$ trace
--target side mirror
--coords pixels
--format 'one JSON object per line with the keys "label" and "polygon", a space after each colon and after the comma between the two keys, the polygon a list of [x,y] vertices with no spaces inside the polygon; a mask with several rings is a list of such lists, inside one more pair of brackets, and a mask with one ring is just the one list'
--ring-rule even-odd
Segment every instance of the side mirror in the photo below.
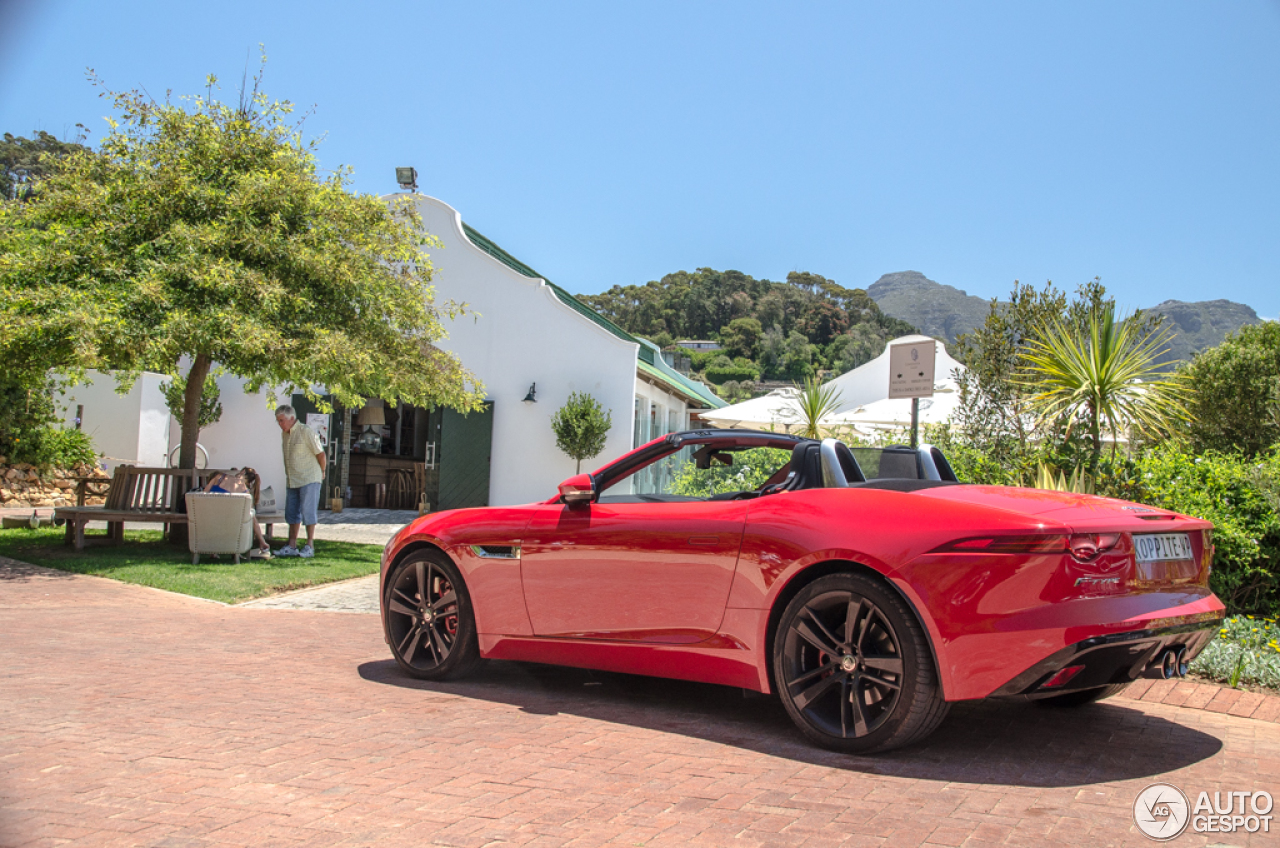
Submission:
{"label": "side mirror", "polygon": [[588,504],[594,501],[597,495],[594,482],[589,474],[579,474],[566,480],[559,485],[559,493],[561,498],[566,505]]}

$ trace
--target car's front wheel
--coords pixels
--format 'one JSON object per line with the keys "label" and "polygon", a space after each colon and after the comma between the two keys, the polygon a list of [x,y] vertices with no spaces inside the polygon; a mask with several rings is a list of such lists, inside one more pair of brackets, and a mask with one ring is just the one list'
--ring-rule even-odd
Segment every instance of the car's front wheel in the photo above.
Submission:
{"label": "car's front wheel", "polygon": [[934,731],[947,712],[923,629],[901,598],[880,582],[861,574],[837,574],[817,579],[802,589],[783,612],[774,640],[773,665],[780,698],[793,721],[808,738],[826,748],[849,753],[870,753],[907,745]]}
{"label": "car's front wheel", "polygon": [[472,670],[480,661],[477,635],[469,592],[456,566],[445,555],[432,551],[413,553],[396,566],[386,584],[384,601],[387,637],[396,662],[407,674],[424,679],[441,679],[460,676]]}

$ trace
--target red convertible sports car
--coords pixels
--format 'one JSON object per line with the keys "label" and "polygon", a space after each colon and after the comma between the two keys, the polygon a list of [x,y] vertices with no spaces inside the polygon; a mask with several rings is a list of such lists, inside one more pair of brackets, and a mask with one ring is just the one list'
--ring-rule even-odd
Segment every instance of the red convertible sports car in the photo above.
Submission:
{"label": "red convertible sports car", "polygon": [[848,752],[880,751],[918,741],[937,727],[953,701],[1010,696],[1069,707],[1116,694],[1138,676],[1179,677],[1217,629],[1225,608],[1207,587],[1213,552],[1211,523],[1168,511],[1107,498],[1038,490],[961,484],[937,449],[852,450],[840,441],[736,430],[702,430],[667,434],[590,473],[567,479],[553,499],[522,506],[457,510],[424,516],[399,531],[382,554],[381,595],[385,639],[405,673],[430,680],[462,675],[484,658],[529,661],[708,682],[777,694],[802,733],[821,746]]}

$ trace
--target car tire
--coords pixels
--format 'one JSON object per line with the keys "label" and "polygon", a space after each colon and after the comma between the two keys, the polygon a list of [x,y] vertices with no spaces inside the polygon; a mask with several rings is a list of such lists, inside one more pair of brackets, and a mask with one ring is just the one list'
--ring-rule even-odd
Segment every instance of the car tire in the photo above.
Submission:
{"label": "car tire", "polygon": [[1128,688],[1133,681],[1122,682],[1044,698],[1035,699],[1036,704],[1043,707],[1070,708],[1085,706],[1118,694]]}
{"label": "car tire", "polygon": [[949,709],[941,690],[924,629],[899,595],[880,581],[862,574],[838,574],[819,578],[803,588],[784,610],[775,633],[773,649],[773,674],[784,707],[801,732],[819,746],[846,753],[863,754],[889,750],[919,741],[938,727]]}
{"label": "car tire", "polygon": [[420,551],[412,554],[395,566],[386,584],[383,601],[385,633],[396,662],[405,673],[420,679],[437,680],[460,677],[474,670],[481,661],[472,604],[467,588],[456,566],[444,554],[434,551]]}

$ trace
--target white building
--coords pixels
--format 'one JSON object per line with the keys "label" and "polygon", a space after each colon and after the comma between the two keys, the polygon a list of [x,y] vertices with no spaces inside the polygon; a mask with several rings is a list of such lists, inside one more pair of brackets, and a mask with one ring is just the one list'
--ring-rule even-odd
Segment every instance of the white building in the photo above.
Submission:
{"label": "white building", "polygon": [[[726,405],[705,386],[678,373],[664,361],[657,346],[630,335],[465,224],[457,211],[439,199],[407,194],[416,204],[425,229],[440,240],[444,248],[431,253],[436,300],[466,302],[470,313],[445,323],[449,335],[439,346],[452,352],[479,377],[493,406],[492,453],[488,502],[495,505],[521,503],[553,496],[556,484],[575,472],[575,462],[557,449],[550,419],[574,391],[592,394],[611,415],[613,424],[602,455],[584,463],[583,470],[590,470],[654,437],[687,428],[690,414]],[[523,402],[533,386],[536,402]]]}
{"label": "white building", "polygon": [[[554,496],[557,483],[575,473],[575,462],[556,447],[550,419],[574,391],[591,394],[611,415],[612,425],[603,454],[582,464],[589,471],[651,438],[689,427],[690,415],[726,405],[705,386],[682,375],[664,361],[657,346],[630,335],[466,225],[457,211],[434,197],[407,195],[417,206],[424,226],[443,246],[431,252],[435,300],[467,303],[467,313],[444,323],[449,336],[437,344],[457,355],[485,386],[487,409],[464,416],[449,410],[422,410],[400,407],[382,413],[387,422],[376,429],[384,439],[381,453],[350,451],[361,429],[353,424],[357,409],[319,418],[330,429],[330,470],[322,505],[335,490],[351,489],[349,505],[371,506],[372,487],[395,480],[397,474],[420,473],[426,461],[426,491],[433,508],[524,503]],[[66,394],[68,421],[82,404],[85,426],[114,464],[161,465],[180,439],[180,424],[170,418],[156,387],[163,377],[145,374],[132,395],[122,401],[109,377]],[[246,396],[241,380],[225,375],[219,379],[223,416],[199,436],[211,467],[254,467],[279,495],[285,490],[278,429],[265,392]],[[279,399],[294,404],[302,421],[317,413],[303,395]]]}

